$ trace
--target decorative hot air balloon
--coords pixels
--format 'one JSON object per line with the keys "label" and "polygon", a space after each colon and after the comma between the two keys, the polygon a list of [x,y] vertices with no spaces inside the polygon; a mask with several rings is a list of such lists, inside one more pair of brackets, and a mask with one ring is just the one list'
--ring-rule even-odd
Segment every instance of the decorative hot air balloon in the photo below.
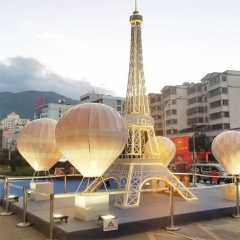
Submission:
{"label": "decorative hot air balloon", "polygon": [[47,171],[63,156],[60,152],[57,147],[55,139],[55,129],[57,121],[50,119],[46,118],[43,118],[32,121],[22,128],[18,136],[17,141],[17,147],[19,151],[29,164],[33,167],[35,171]]}
{"label": "decorative hot air balloon", "polygon": [[227,171],[230,174],[240,174],[240,132],[236,131],[227,131],[220,134],[216,137],[212,143],[212,152],[214,156],[219,162]]}
{"label": "decorative hot air balloon", "polygon": [[167,166],[169,163],[174,157],[176,153],[176,147],[173,141],[168,138],[159,136],[155,137],[157,144],[159,152],[159,156],[153,155],[152,156],[152,152],[151,148],[155,145],[150,142],[155,140],[152,138],[146,143],[145,148],[145,154],[147,158],[152,159],[156,158],[159,159],[159,163],[164,164],[162,165]]}
{"label": "decorative hot air balloon", "polygon": [[56,141],[60,150],[64,155],[78,171],[82,173],[84,177],[101,176],[105,171],[120,154],[125,147],[128,135],[126,125],[124,119],[117,111],[110,107],[103,104],[95,103],[84,103],[76,106],[70,109],[57,123],[55,137],[56,135]]}

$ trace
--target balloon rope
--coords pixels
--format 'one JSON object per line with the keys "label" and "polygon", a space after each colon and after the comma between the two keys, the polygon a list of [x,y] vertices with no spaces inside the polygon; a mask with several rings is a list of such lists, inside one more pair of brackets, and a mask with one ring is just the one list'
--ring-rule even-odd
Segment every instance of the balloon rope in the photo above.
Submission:
{"label": "balloon rope", "polygon": [[84,176],[80,183],[75,193],[77,193],[84,179]]}
{"label": "balloon rope", "polygon": [[36,171],[35,171],[33,176],[31,182],[34,182],[34,178],[36,173]]}
{"label": "balloon rope", "polygon": [[51,175],[49,170],[47,171],[48,173],[48,177],[49,175],[51,180],[53,183],[53,179]]}
{"label": "balloon rope", "polygon": [[105,188],[107,192],[108,192],[107,188],[102,176],[101,177],[102,181]]}
{"label": "balloon rope", "polygon": [[38,181],[39,173],[39,171],[37,171],[37,178],[36,183]]}
{"label": "balloon rope", "polygon": [[88,179],[87,187],[88,189],[90,178],[90,176]]}

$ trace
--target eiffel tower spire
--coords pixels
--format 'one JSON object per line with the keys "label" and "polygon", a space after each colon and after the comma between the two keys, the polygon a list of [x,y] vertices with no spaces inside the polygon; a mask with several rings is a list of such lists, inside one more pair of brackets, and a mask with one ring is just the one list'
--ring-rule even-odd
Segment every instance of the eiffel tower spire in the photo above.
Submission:
{"label": "eiffel tower spire", "polygon": [[131,29],[131,43],[130,58],[129,71],[127,91],[125,104],[124,111],[124,117],[126,121],[128,127],[128,131],[129,135],[125,151],[121,156],[126,159],[129,158],[134,158],[145,159],[145,145],[150,138],[155,139],[150,143],[153,156],[154,155],[157,155],[159,152],[155,137],[154,128],[154,119],[150,115],[148,100],[146,93],[145,80],[144,76],[143,63],[142,47],[141,30],[141,25],[143,21],[143,17],[139,13],[137,10],[137,0],[135,0],[135,10],[130,17]]}
{"label": "eiffel tower spire", "polygon": [[141,25],[143,21],[143,17],[141,16],[137,10],[137,0],[135,0],[135,10],[130,17],[131,29],[131,43],[130,58],[129,69],[128,82],[126,98],[125,106],[124,111],[124,116],[133,113],[139,113],[145,115],[145,116],[150,114],[149,109],[148,98],[146,94],[145,80],[143,66],[142,42],[141,31]]}

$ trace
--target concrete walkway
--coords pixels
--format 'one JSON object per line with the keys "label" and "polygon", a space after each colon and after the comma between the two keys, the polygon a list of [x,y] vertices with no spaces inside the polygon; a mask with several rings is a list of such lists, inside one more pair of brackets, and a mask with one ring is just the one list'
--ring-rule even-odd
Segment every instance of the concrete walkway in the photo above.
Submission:
{"label": "concrete walkway", "polygon": [[192,240],[240,240],[240,220],[229,217],[218,219],[207,221],[197,222],[193,224],[184,225],[180,226],[180,230],[172,232],[163,230],[152,231],[120,238],[116,238],[110,239],[123,240],[187,240],[185,239]]}
{"label": "concrete walkway", "polygon": [[[199,221],[195,223],[186,225],[181,225],[180,230],[172,232],[167,231],[160,229],[153,231],[149,231],[142,233],[138,234],[134,234],[123,237],[119,237],[110,238],[110,240],[161,240],[165,239],[170,240],[182,240],[186,239],[191,240],[240,240],[240,219],[236,219],[229,217],[224,218],[216,219],[209,221]],[[15,225],[20,222],[20,219],[15,215],[5,217],[0,215],[0,233],[1,231],[0,239],[9,240],[45,240],[47,237],[43,234],[33,225],[29,227],[25,228],[19,228]],[[5,210],[0,206],[0,212]]]}
{"label": "concrete walkway", "polygon": [[[42,232],[38,231],[36,227],[32,226],[25,228],[19,228],[15,226],[21,221],[17,215],[13,214],[15,215],[7,216],[0,216],[0,239],[3,240],[45,240],[47,237]],[[5,209],[2,207],[0,207],[0,212],[5,212]]]}

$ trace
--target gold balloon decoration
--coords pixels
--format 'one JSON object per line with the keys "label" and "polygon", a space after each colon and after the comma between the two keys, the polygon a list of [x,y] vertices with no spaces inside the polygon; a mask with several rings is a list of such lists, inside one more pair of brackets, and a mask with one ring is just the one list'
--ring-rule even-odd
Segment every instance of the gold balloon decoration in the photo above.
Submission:
{"label": "gold balloon decoration", "polygon": [[152,159],[158,159],[157,161],[165,166],[167,166],[169,163],[174,157],[176,153],[176,147],[173,141],[168,138],[159,136],[155,137],[157,144],[159,152],[159,155],[152,155],[153,150],[152,152],[151,148],[155,145],[150,143],[155,139],[152,138],[146,143],[145,148],[145,154],[147,158]]}
{"label": "gold balloon decoration", "polygon": [[103,104],[95,103],[84,103],[76,106],[70,109],[58,122],[56,128],[56,141],[61,152],[84,177],[90,177],[101,176],[105,171],[115,160],[121,153],[125,146],[128,137],[127,128],[124,119],[117,111],[110,107]]}
{"label": "gold balloon decoration", "polygon": [[32,121],[22,128],[18,135],[17,142],[17,147],[19,151],[29,164],[33,167],[35,171],[48,171],[62,156],[56,144],[55,137],[55,129],[57,121],[50,119],[46,118],[43,118]]}
{"label": "gold balloon decoration", "polygon": [[223,167],[229,174],[240,174],[240,132],[238,131],[225,131],[217,136],[212,143],[212,152],[214,156]]}

